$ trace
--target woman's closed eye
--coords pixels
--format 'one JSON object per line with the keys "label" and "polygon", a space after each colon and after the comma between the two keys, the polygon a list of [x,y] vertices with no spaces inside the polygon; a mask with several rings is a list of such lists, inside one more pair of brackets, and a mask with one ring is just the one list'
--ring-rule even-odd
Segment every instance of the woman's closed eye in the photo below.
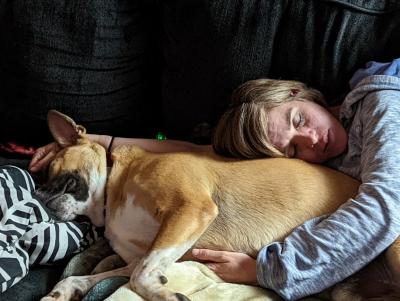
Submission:
{"label": "woman's closed eye", "polygon": [[302,115],[299,111],[298,114],[297,112],[293,118],[293,126],[297,129],[301,128],[304,125],[305,121],[303,114]]}

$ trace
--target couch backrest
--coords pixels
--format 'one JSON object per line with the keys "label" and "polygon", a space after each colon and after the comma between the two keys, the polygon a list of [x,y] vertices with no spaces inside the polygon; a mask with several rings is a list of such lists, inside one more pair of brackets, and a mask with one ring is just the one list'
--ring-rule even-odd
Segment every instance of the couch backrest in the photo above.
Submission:
{"label": "couch backrest", "polygon": [[340,103],[348,88],[347,84],[353,72],[370,60],[386,61],[400,56],[400,1],[393,0],[200,0],[172,0],[163,2],[164,29],[165,33],[163,45],[166,62],[163,80],[163,98],[165,114],[169,131],[180,136],[188,136],[197,125],[205,122],[213,125],[227,105],[227,97],[233,88],[247,80],[265,77],[301,80],[322,91],[331,105]]}
{"label": "couch backrest", "polygon": [[145,136],[161,120],[156,110],[160,110],[160,53],[157,47],[157,38],[155,34],[159,28],[159,18],[150,18],[146,7],[142,1],[122,0],[101,0],[91,1],[69,0],[21,0],[19,1],[2,1],[0,12],[3,16],[0,20],[0,64],[1,100],[7,107],[3,109],[1,121],[3,130],[2,139],[30,141],[39,144],[50,139],[45,121],[47,112],[51,108],[59,110],[85,125],[90,132],[128,136]]}
{"label": "couch backrest", "polygon": [[155,130],[164,129],[168,137],[206,142],[214,125],[228,104],[228,95],[238,85],[248,80],[263,77],[301,80],[322,91],[331,105],[340,103],[347,90],[347,82],[354,71],[370,60],[387,61],[400,56],[400,1],[394,0],[139,0],[22,0],[16,1],[0,0],[0,139],[19,140],[40,144],[50,139],[45,122],[47,109],[58,109],[85,125],[90,132],[127,136],[154,136]]}

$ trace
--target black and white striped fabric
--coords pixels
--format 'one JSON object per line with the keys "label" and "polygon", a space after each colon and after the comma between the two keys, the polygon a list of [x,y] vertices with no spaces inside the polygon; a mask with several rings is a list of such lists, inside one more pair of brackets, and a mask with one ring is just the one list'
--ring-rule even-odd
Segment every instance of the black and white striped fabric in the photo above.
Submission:
{"label": "black and white striped fabric", "polygon": [[51,217],[43,204],[31,195],[36,186],[29,173],[15,166],[0,166],[0,286],[0,291],[3,292],[21,280],[27,273],[30,266],[37,264],[44,264],[65,258],[85,248],[94,242],[98,235],[94,228],[88,223],[66,222],[56,222]]}

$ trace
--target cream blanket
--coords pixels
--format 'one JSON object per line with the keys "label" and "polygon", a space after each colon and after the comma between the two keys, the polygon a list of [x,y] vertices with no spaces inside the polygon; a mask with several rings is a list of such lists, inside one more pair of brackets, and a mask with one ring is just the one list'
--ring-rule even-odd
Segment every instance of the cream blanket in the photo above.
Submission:
{"label": "cream blanket", "polygon": [[[168,279],[166,286],[175,292],[181,293],[185,295],[193,301],[211,301],[215,300],[222,301],[243,301],[247,300],[258,301],[281,301],[282,299],[272,291],[253,286],[227,283],[223,281],[203,264],[196,262],[187,261],[172,264],[167,270],[165,274]],[[61,278],[67,277],[71,275],[85,275],[89,274],[100,260],[114,253],[106,240],[100,238],[95,244],[88,249],[74,256],[67,265]],[[117,289],[110,297],[105,299],[107,301],[141,301],[145,300],[132,291],[127,284]],[[100,293],[108,288],[109,284],[101,282],[93,288],[92,294],[89,292],[86,300],[99,300],[104,299]],[[306,298],[301,301],[320,301],[323,299],[311,298]],[[115,288],[115,285],[110,286]]]}
{"label": "cream blanket", "polygon": [[[281,301],[282,299],[276,294],[271,291],[257,287],[248,285],[243,285],[227,283],[223,281],[204,265],[196,262],[185,262],[175,263],[170,266],[166,272],[166,276],[168,279],[166,286],[175,292],[179,292],[185,295],[193,301],[210,301],[214,300],[223,301],[243,301],[247,300],[256,301]],[[128,288],[127,283],[114,292],[106,301],[142,301],[145,300]],[[309,301],[318,299],[308,298]]]}

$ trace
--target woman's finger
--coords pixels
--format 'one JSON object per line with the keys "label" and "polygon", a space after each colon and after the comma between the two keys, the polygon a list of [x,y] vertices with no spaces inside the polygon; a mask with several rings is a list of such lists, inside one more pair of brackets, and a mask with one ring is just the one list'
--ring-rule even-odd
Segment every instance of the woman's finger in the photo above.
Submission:
{"label": "woman's finger", "polygon": [[36,151],[33,156],[30,162],[28,167],[29,171],[34,172],[36,172],[38,169],[37,165],[40,161],[44,155],[43,150],[36,150]]}
{"label": "woman's finger", "polygon": [[49,164],[54,157],[56,153],[53,151],[48,152],[50,153],[44,154],[46,155],[29,168],[31,172],[37,172],[45,169]]}
{"label": "woman's finger", "polygon": [[43,170],[47,168],[47,167],[53,159],[55,156],[57,152],[53,150],[51,150],[40,162],[39,161],[37,167],[38,165],[39,170]]}
{"label": "woman's finger", "polygon": [[47,166],[54,157],[58,151],[59,147],[56,143],[52,143],[38,149],[37,150],[33,156],[28,168],[32,172],[36,172],[42,170],[47,167]]}
{"label": "woman's finger", "polygon": [[54,148],[56,147],[55,143],[51,143],[37,149],[34,154],[32,158],[31,163],[34,164],[42,159],[48,153]]}
{"label": "woman's finger", "polygon": [[231,271],[228,266],[224,263],[206,263],[205,265],[219,277],[223,280],[227,282],[236,282],[235,280],[235,276],[237,272],[238,271]]}
{"label": "woman's finger", "polygon": [[223,273],[225,270],[224,263],[217,263],[214,262],[210,263],[205,263],[206,266],[211,270],[218,274],[221,273]]}
{"label": "woman's finger", "polygon": [[30,168],[36,164],[37,162],[41,160],[43,156],[45,156],[46,153],[44,147],[40,147],[42,148],[38,148],[33,155],[31,161],[29,165],[29,169]]}
{"label": "woman's finger", "polygon": [[221,262],[225,262],[227,261],[226,254],[228,252],[222,251],[218,251],[206,249],[193,249],[192,252],[193,256],[198,259],[208,261]]}

